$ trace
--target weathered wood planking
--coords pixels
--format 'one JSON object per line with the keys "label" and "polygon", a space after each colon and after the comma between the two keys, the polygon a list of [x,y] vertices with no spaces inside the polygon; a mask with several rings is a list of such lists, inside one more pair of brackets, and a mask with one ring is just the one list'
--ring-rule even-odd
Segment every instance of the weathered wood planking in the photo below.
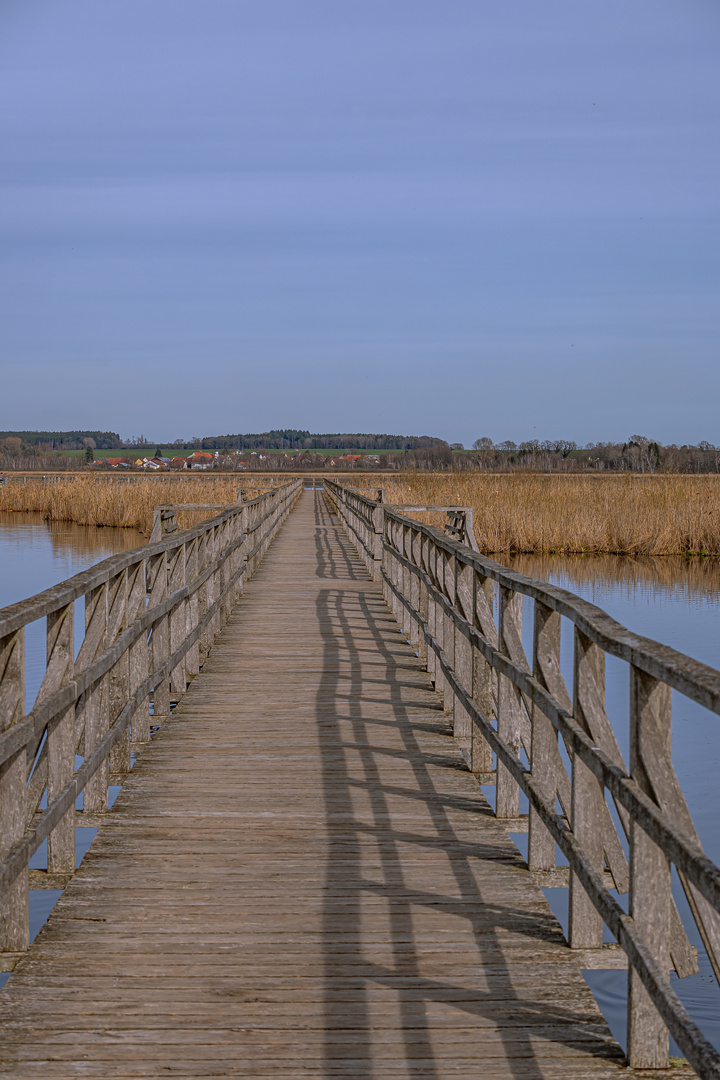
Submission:
{"label": "weathered wood planking", "polygon": [[[250,501],[236,504],[194,528],[178,532],[165,513],[173,508],[159,507],[156,542],[110,558],[41,593],[0,610],[0,971],[10,971],[29,942],[28,888],[61,888],[75,867],[74,818],[94,827],[107,810],[110,775],[121,781],[131,768],[131,742],[142,745],[150,739],[150,713],[156,726],[170,716],[171,706],[185,691],[240,594],[303,489],[296,479]],[[33,708],[25,713],[25,627],[45,617],[47,648],[45,672]],[[85,635],[76,656],[73,645],[74,603],[82,597],[85,605]],[[29,859],[47,841],[47,870],[29,869]],[[83,810],[73,809],[82,793]],[[172,525],[173,537],[161,536]]]}
{"label": "weathered wood planking", "polygon": [[[716,979],[720,981],[720,868],[705,856],[672,763],[671,689],[720,714],[720,672],[666,646],[630,632],[599,608],[566,590],[524,577],[394,508],[326,478],[325,490],[372,579],[383,582],[385,597],[429,668],[471,770],[482,777],[492,752],[497,758],[496,814],[517,829],[520,790],[530,802],[528,863],[540,885],[564,885],[565,868],[555,867],[556,844],[569,863],[569,944],[583,956],[583,966],[603,966],[610,953],[602,943],[604,922],[628,959],[627,1043],[629,1064],[646,1070],[668,1069],[670,1033],[703,1080],[720,1080],[720,1053],[697,1026],[670,982],[671,967],[681,979],[698,972],[698,960],[671,892],[671,863],[675,865],[691,915]],[[630,689],[630,759],[627,768],[605,707],[605,654],[628,661]],[[572,698],[564,680],[560,662],[561,616],[574,623]],[[524,598],[532,600],[533,632],[532,660],[525,653],[522,630]],[[611,795],[630,854],[627,858],[606,797]],[[629,914],[610,890],[629,894]],[[564,763],[559,752],[559,737],[568,751]],[[497,624],[493,600],[497,588]]]}
{"label": "weathered wood planking", "polygon": [[623,1059],[549,908],[461,757],[432,684],[350,544],[318,495],[306,492],[266,556],[204,666],[174,714],[136,764],[89,853],[0,997],[0,1073],[17,1077],[269,1077],[438,1078],[605,1078],[627,1076]]}

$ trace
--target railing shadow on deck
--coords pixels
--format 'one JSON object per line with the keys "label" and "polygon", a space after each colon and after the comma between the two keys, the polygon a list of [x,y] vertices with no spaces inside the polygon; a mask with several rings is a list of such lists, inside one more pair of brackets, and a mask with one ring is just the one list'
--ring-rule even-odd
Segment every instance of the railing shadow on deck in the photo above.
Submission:
{"label": "railing shadow on deck", "polygon": [[[325,478],[325,493],[371,576],[382,583],[387,602],[434,680],[470,769],[483,778],[494,772],[497,816],[509,824],[518,820],[520,791],[530,800],[528,864],[539,882],[570,885],[568,942],[583,967],[615,966],[612,949],[625,951],[628,969],[628,1058],[633,1068],[660,1069],[668,1067],[669,1031],[699,1076],[720,1078],[720,1055],[689,1016],[670,984],[670,970],[682,977],[697,972],[697,952],[690,944],[671,892],[671,866],[675,868],[717,980],[720,975],[720,870],[704,853],[671,762],[671,693],[672,689],[720,715],[720,673],[668,647],[629,632],[599,608],[561,588],[534,581],[487,558],[443,532]],[[615,656],[629,664],[631,761],[626,767],[605,708],[605,655]],[[560,670],[560,637],[562,617],[574,624],[574,675],[571,694]],[[522,597],[530,597],[534,608],[533,656],[527,659],[522,643]],[[630,915],[626,914],[611,891],[630,892]],[[569,870],[556,867],[556,845],[568,860]],[[603,923],[619,944],[603,946]]]}
{"label": "railing shadow on deck", "polygon": [[336,578],[340,576],[340,567],[350,579],[357,579],[359,568],[356,561],[350,557],[350,552],[343,547],[338,552],[332,540],[335,530],[333,522],[323,510],[322,495],[316,493],[314,510],[315,518],[315,543],[317,558],[316,576],[323,578]]}
{"label": "railing shadow on deck", "polygon": [[[503,932],[527,935],[529,942],[564,941],[553,916],[498,905],[484,895],[472,866],[486,858],[498,862],[498,848],[459,836],[447,812],[451,809],[479,810],[480,800],[461,800],[440,790],[431,770],[448,765],[447,756],[427,754],[418,744],[417,733],[449,734],[448,721],[436,695],[409,679],[420,667],[406,661],[404,642],[383,598],[333,585],[318,594],[317,617],[324,643],[324,665],[316,705],[329,836],[323,928],[329,936],[338,923],[354,942],[355,958],[338,986],[338,970],[342,960],[335,945],[326,945],[325,1055],[328,1074],[372,1078],[374,1037],[369,994],[373,987],[396,991],[407,1075],[428,1078],[442,1074],[442,1064],[436,1060],[427,1008],[439,1004],[466,1014],[470,1023],[485,1018],[497,1022],[499,996],[512,1023],[497,1028],[505,1046],[507,1069],[520,1080],[541,1080],[547,1074],[535,1060],[534,1041],[548,1037],[577,1049],[579,1029],[587,1053],[621,1066],[623,1055],[595,1013],[588,1015],[555,1002],[551,983],[543,1001],[519,997],[503,953]],[[492,986],[483,992],[423,973],[412,917],[419,911],[466,920],[474,936],[475,954],[468,951],[467,962],[481,971],[485,961],[492,969]],[[430,849],[455,887],[451,896],[412,886],[403,879],[407,867],[400,848]],[[357,559],[351,557],[322,507],[316,507],[320,577],[338,578],[332,568],[340,562],[352,565],[352,580],[363,576]],[[418,833],[391,827],[388,800],[400,797],[426,809],[429,831]],[[389,922],[386,950],[362,934],[363,898],[383,898]],[[389,752],[397,765],[408,764],[413,774],[407,787],[385,780],[382,765]],[[371,837],[376,840],[381,871],[375,881],[362,868],[362,848]],[[370,821],[347,826],[356,794],[364,794],[370,808]],[[368,660],[357,647],[365,632],[378,673],[368,680]],[[401,749],[390,749],[381,742],[384,727],[401,736]],[[369,700],[392,714],[390,719],[379,719],[362,705]],[[344,823],[334,839],[332,822],[339,817]],[[420,720],[408,711],[420,707],[425,715]]]}
{"label": "railing shadow on deck", "polygon": [[[57,586],[0,611],[0,971],[10,971],[29,945],[29,892],[33,889],[63,889],[75,869],[75,828],[100,825],[108,810],[108,785],[122,783],[131,770],[132,756],[151,738],[151,726],[161,726],[198,671],[239,596],[301,492],[301,482],[297,479],[253,499],[224,507],[196,506],[196,510],[221,513],[187,530],[175,529],[175,507],[158,507],[151,543],[108,558]],[[47,661],[44,677],[32,709],[25,714],[25,626],[44,617],[47,625]],[[77,600],[84,601],[85,632],[79,651],[75,652],[74,613]],[[29,870],[29,861],[46,839],[47,870]]]}

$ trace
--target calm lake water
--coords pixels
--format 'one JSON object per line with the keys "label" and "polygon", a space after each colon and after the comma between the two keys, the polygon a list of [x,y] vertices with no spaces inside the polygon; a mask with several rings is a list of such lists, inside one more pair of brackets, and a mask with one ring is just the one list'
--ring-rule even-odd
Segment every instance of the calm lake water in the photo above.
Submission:
{"label": "calm lake water", "polygon": [[[40,514],[17,514],[0,512],[0,608],[27,598],[66,579],[111,555],[140,546],[148,539],[136,530],[88,527],[65,522],[46,522]],[[27,696],[29,704],[33,701],[43,676],[45,659],[44,620],[29,626],[26,632],[27,670]],[[75,615],[76,648],[82,640],[84,621],[83,601],[77,601]]]}
{"label": "calm lake water", "polygon": [[[621,557],[548,557],[521,556],[503,561],[526,575],[559,584],[593,602],[635,631],[668,644],[720,669],[720,560],[636,559]],[[114,553],[144,544],[142,535],[130,530],[99,529],[45,522],[39,516],[0,514],[0,607],[14,603],[59,582]],[[676,694],[673,703],[673,752],[675,767],[706,852],[720,864],[720,719]],[[720,1048],[720,994],[706,957],[700,952],[701,973],[681,981],[673,977],[675,988],[706,1035]],[[619,1042],[625,1044],[626,975],[621,972],[587,972],[586,977]],[[628,666],[610,658],[607,669],[607,708],[627,761],[628,699]],[[44,672],[44,622],[31,625],[27,632],[28,703],[33,701]],[[47,891],[31,893],[31,932],[33,937],[45,920],[60,893]],[[568,685],[572,686],[572,628],[563,621],[562,666]],[[551,905],[564,927],[567,921],[567,890],[545,890]],[[77,829],[77,862],[92,841],[94,829]],[[530,656],[532,635],[532,603],[526,602],[524,633],[526,651]],[[675,896],[688,929],[692,924],[679,886]],[[83,621],[82,601],[76,609],[76,647],[80,644]],[[33,866],[45,866],[43,848],[33,858]],[[518,846],[525,852],[527,836],[515,835]],[[692,934],[693,945],[701,946],[696,933]],[[494,799],[494,788],[485,788],[489,797]],[[0,986],[8,977],[0,974]]]}

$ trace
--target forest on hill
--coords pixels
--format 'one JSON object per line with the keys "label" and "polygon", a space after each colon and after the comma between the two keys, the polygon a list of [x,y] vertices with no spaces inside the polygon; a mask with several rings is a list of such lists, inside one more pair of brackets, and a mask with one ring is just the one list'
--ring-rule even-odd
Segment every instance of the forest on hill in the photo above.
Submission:
{"label": "forest on hill", "polygon": [[278,429],[262,433],[248,434],[220,435],[202,438],[199,449],[223,448],[245,450],[363,450],[367,451],[386,450],[404,451],[448,445],[445,440],[427,435],[417,436],[365,433],[312,433],[306,430]]}
{"label": "forest on hill", "polygon": [[16,431],[0,431],[0,442],[10,439],[19,439],[24,446],[31,447],[38,447],[49,450],[81,450],[88,446],[99,449],[120,449],[125,445],[118,434],[114,432],[92,431]]}

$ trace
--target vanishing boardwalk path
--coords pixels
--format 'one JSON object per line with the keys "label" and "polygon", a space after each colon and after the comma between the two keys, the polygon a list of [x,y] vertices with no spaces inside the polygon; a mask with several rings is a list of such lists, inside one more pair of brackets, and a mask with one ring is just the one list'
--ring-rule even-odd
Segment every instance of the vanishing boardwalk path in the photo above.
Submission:
{"label": "vanishing boardwalk path", "polygon": [[0,1072],[17,1077],[205,1077],[502,1078],[620,1077],[622,1058],[547,905],[501,825],[493,819],[476,781],[465,769],[430,681],[322,497],[306,491],[274,543],[197,679],[133,771],[77,874],[0,998],[3,1036]]}

